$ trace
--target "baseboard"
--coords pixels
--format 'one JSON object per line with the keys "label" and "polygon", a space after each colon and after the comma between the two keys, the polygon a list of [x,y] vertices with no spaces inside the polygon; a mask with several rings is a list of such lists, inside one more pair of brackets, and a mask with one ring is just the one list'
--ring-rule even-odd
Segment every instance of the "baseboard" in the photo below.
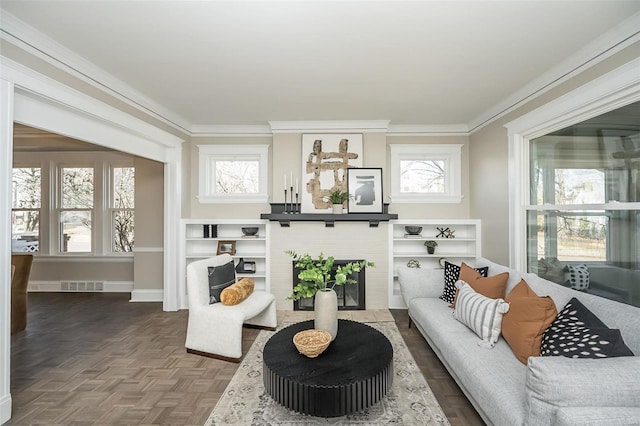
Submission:
{"label": "baseboard", "polygon": [[163,289],[141,289],[135,290],[135,289],[131,291],[131,297],[130,302],[163,302]]}
{"label": "baseboard", "polygon": [[8,394],[0,397],[0,425],[5,423],[10,420],[12,411],[12,401],[11,394]]}
{"label": "baseboard", "polygon": [[82,281],[75,280],[73,281],[29,281],[28,292],[121,292],[128,293],[133,290],[133,282],[99,281],[86,280]]}

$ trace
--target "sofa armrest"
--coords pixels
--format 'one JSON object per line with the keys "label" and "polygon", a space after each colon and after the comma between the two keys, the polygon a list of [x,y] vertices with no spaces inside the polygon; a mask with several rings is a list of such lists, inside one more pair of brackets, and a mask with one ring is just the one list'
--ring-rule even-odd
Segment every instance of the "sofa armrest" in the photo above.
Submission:
{"label": "sofa armrest", "polygon": [[558,412],[561,407],[640,407],[640,356],[597,359],[574,359],[563,357],[529,357],[526,376],[526,411],[529,424],[556,424],[558,420]]}
{"label": "sofa armrest", "polygon": [[640,407],[560,407],[558,411],[556,426],[572,426],[576,425],[585,426],[617,426],[640,425]]}
{"label": "sofa armrest", "polygon": [[442,295],[444,284],[444,271],[441,269],[411,268],[404,266],[398,267],[398,279],[403,299],[408,306],[412,299],[425,297],[436,298]]}

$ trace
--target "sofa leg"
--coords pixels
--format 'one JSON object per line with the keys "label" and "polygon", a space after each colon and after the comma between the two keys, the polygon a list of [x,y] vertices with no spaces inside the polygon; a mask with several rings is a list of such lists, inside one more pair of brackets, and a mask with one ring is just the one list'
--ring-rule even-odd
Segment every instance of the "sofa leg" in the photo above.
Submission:
{"label": "sofa leg", "polygon": [[206,352],[199,351],[187,348],[185,352],[192,354],[221,360],[231,362],[238,363],[241,361],[242,357],[236,358],[227,357],[219,355]]}
{"label": "sofa leg", "polygon": [[413,318],[409,317],[408,324],[408,328],[411,328],[412,324],[412,319]]}

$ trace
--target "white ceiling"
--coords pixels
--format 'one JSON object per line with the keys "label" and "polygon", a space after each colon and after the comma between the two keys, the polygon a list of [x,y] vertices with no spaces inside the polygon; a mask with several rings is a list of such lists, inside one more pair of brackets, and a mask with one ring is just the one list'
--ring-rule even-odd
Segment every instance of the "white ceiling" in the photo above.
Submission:
{"label": "white ceiling", "polygon": [[[266,125],[269,121],[322,120],[390,120],[395,125],[464,125],[472,129],[633,34],[638,38],[640,1],[363,1],[233,2],[107,1],[2,1],[4,40],[16,37],[45,51],[101,86],[105,86],[150,109],[183,129],[214,125]],[[84,62],[59,46],[36,39],[32,31],[19,33],[13,16],[88,61]]]}

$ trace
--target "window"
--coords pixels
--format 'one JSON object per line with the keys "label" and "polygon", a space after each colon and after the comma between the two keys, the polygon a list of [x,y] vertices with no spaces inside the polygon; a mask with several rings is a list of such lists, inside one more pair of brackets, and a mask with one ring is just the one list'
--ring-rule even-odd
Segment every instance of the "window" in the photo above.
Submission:
{"label": "window", "polygon": [[94,169],[89,167],[60,167],[59,218],[60,230],[59,241],[60,245],[59,252],[92,252],[92,228],[94,197]]}
{"label": "window", "polygon": [[268,198],[268,145],[198,145],[199,153],[199,201],[203,203],[234,203],[239,202],[252,203],[266,203]]}
{"label": "window", "polygon": [[110,255],[131,256],[134,242],[134,194],[135,170],[132,157],[126,154],[99,152],[15,152],[14,157],[12,207],[12,251],[35,252],[40,256],[105,256]]}
{"label": "window", "polygon": [[134,213],[135,169],[132,167],[113,167],[112,172],[110,204],[111,229],[112,241],[111,250],[114,252],[132,252],[134,244]]}
{"label": "window", "polygon": [[461,189],[461,144],[391,144],[390,148],[391,152],[391,201],[399,203],[458,203],[462,200]]}
{"label": "window", "polygon": [[12,177],[12,251],[19,252],[35,252],[39,251],[40,232],[40,220],[41,216],[40,212],[41,202],[41,169],[38,167],[26,167],[22,168],[13,168]]}
{"label": "window", "polygon": [[[545,277],[550,262],[565,269],[584,263],[589,272],[588,292],[635,305],[640,306],[637,289],[640,284],[640,182],[640,119],[640,101],[605,114],[531,140],[529,144],[529,194],[530,204],[525,207],[527,219],[527,269]],[[556,283],[571,286],[571,278],[569,274],[557,274]]]}

